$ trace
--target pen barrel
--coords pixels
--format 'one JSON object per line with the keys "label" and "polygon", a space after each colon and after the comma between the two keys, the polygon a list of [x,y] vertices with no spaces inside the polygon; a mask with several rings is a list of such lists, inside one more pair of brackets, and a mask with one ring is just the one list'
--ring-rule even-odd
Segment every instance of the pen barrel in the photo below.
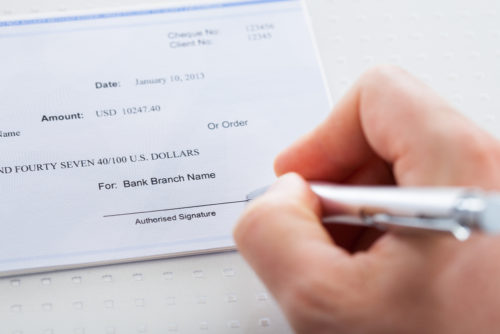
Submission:
{"label": "pen barrel", "polygon": [[370,216],[380,213],[397,216],[418,217],[449,217],[454,211],[462,198],[467,196],[472,192],[463,188],[417,188],[395,187],[371,187],[333,186],[330,184],[315,182],[311,182],[311,188],[320,198],[324,215],[337,215]]}

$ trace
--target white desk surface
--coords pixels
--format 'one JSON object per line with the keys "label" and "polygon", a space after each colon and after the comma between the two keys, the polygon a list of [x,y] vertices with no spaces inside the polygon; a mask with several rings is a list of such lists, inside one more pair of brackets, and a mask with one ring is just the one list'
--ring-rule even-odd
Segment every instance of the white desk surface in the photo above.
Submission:
{"label": "white desk surface", "polygon": [[[0,279],[0,333],[34,333],[53,334],[60,333],[284,333],[291,332],[282,314],[262,284],[237,252],[222,253],[16,277]],[[397,64],[416,74],[449,100],[465,114],[500,138],[500,2],[492,0],[467,1],[463,0],[418,1],[381,0],[307,0],[317,41],[333,100],[337,100],[364,70],[380,62]],[[143,3],[139,0],[44,0],[4,0],[0,6],[0,19],[23,13],[106,7]],[[150,3],[173,2],[158,0]]]}

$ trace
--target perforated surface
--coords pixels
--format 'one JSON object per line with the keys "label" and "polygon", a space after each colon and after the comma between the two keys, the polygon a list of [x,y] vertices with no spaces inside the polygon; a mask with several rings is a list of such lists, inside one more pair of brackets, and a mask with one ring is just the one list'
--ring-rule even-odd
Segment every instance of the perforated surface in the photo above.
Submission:
{"label": "perforated surface", "polygon": [[[230,333],[278,333],[290,331],[278,308],[256,276],[236,252],[224,253],[87,269],[0,279],[0,333],[191,333],[195,332]],[[400,65],[419,76],[480,125],[499,136],[500,84],[500,3],[492,0],[478,0],[473,3],[463,0],[430,1],[366,0],[343,1],[339,0],[307,0],[317,40],[333,100],[337,100],[365,69],[379,63],[392,63]],[[140,0],[69,1],[4,0],[0,6],[0,18],[24,13],[139,4]],[[168,2],[158,0],[150,3]]]}

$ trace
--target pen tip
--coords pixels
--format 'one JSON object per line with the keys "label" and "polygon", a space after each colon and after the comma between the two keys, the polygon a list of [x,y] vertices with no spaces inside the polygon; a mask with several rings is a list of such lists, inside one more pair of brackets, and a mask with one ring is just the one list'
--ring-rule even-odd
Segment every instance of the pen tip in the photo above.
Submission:
{"label": "pen tip", "polygon": [[265,193],[268,189],[270,187],[266,186],[268,187],[263,187],[255,190],[249,193],[246,197],[248,201],[254,200],[256,198],[260,196]]}

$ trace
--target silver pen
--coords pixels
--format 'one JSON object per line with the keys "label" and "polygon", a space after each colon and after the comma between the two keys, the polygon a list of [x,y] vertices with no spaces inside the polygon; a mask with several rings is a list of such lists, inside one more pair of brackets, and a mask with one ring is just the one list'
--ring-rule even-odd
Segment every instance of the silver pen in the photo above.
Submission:
{"label": "silver pen", "polygon": [[[324,223],[337,223],[359,225],[382,229],[403,228],[423,229],[435,231],[450,232],[459,240],[466,240],[470,235],[472,231],[479,231],[489,234],[500,234],[500,193],[487,192],[471,188],[447,188],[419,187],[414,188],[398,187],[384,187],[368,186],[364,187],[335,185],[321,182],[310,182],[310,186],[313,192],[319,196],[321,203]],[[251,200],[264,193],[267,188],[263,188],[248,194],[247,199]]]}

